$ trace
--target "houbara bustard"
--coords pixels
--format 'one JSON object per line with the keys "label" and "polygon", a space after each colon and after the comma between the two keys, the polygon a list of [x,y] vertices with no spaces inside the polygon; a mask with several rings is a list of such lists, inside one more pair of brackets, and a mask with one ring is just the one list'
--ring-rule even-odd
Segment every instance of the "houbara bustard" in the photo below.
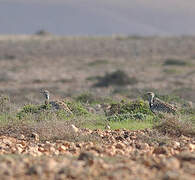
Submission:
{"label": "houbara bustard", "polygon": [[45,99],[45,103],[46,105],[50,104],[52,107],[53,108],[57,110],[63,110],[70,114],[73,114],[69,108],[66,103],[60,100],[49,101],[50,97],[50,94],[48,90],[41,90],[41,93],[44,95]]}
{"label": "houbara bustard", "polygon": [[152,92],[147,92],[149,104],[151,111],[156,114],[157,113],[161,112],[164,113],[170,113],[175,114],[177,111],[177,109],[171,105],[155,97],[155,94]]}

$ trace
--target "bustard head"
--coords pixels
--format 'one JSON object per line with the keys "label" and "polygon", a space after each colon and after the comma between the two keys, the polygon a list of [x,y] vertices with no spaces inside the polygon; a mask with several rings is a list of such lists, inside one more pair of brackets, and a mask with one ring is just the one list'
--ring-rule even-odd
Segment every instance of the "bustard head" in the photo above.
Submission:
{"label": "bustard head", "polygon": [[153,101],[153,99],[155,96],[156,95],[152,92],[148,92],[146,93],[149,99],[149,101]]}
{"label": "bustard head", "polygon": [[49,91],[47,90],[41,90],[41,92],[44,96],[46,99],[47,100],[49,100]]}
{"label": "bustard head", "polygon": [[147,92],[146,94],[151,97],[154,97],[156,95],[152,92]]}

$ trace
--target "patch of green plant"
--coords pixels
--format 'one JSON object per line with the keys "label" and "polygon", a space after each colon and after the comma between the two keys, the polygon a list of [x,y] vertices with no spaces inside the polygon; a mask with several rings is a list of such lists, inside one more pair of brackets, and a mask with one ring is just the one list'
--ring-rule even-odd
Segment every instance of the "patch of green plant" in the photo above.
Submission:
{"label": "patch of green plant", "polygon": [[12,60],[16,59],[16,56],[11,54],[6,54],[2,56],[0,56],[0,60],[3,60],[1,59],[6,60]]}
{"label": "patch of green plant", "polygon": [[94,129],[104,129],[107,121],[105,116],[101,115],[96,115],[92,114],[92,115],[86,117],[82,116],[78,117],[79,121],[81,127],[85,128]]}
{"label": "patch of green plant", "polygon": [[133,130],[137,130],[141,129],[152,128],[153,124],[153,121],[149,119],[148,121],[147,119],[143,121],[128,120],[122,121],[110,121],[109,124],[112,130],[113,129],[119,129],[123,128]]}
{"label": "patch of green plant", "polygon": [[185,61],[177,59],[167,59],[164,63],[165,66],[184,66],[189,65],[189,63]]}
{"label": "patch of green plant", "polygon": [[17,120],[17,116],[16,118],[15,114],[7,113],[1,113],[0,116],[0,125],[9,124],[7,123],[13,122]]}
{"label": "patch of green plant", "polygon": [[109,121],[122,121],[130,119],[135,120],[142,120],[146,119],[146,117],[147,115],[142,113],[138,113],[132,114],[133,113],[128,113],[126,114],[115,114],[111,116],[108,116],[107,119]]}
{"label": "patch of green plant", "polygon": [[128,96],[129,94],[129,89],[128,89],[124,87],[116,87],[113,91],[112,93],[115,94],[119,94],[124,96]]}
{"label": "patch of green plant", "polygon": [[175,69],[164,69],[164,72],[168,74],[180,74],[181,72],[181,70]]}
{"label": "patch of green plant", "polygon": [[97,77],[98,81],[94,86],[99,87],[107,87],[111,85],[116,85],[123,86],[131,84],[132,85],[137,83],[139,81],[134,77],[129,77],[125,72],[121,70],[116,70],[118,71],[115,71],[111,73],[107,73],[102,77]]}
{"label": "patch of green plant", "polygon": [[195,108],[188,107],[186,108],[182,108],[180,111],[181,114],[186,115],[186,114],[195,115]]}
{"label": "patch of green plant", "polygon": [[100,78],[96,76],[89,76],[91,77],[87,77],[86,80],[90,81],[94,81]]}
{"label": "patch of green plant", "polygon": [[1,114],[3,112],[9,112],[11,107],[10,104],[10,98],[7,96],[4,95],[0,97],[0,110]]}
{"label": "patch of green plant", "polygon": [[192,124],[195,132],[195,114],[191,115],[188,117],[188,119]]}
{"label": "patch of green plant", "polygon": [[66,103],[74,115],[78,116],[83,115],[90,115],[91,113],[85,108],[81,102],[71,101],[66,101]]}
{"label": "patch of green plant", "polygon": [[110,115],[119,114],[139,114],[139,113],[147,115],[153,115],[153,114],[150,109],[148,105],[149,104],[142,100],[136,100],[138,101],[130,102],[132,101],[128,102],[124,102],[126,103],[121,102],[119,103],[115,103],[111,104],[111,107],[108,113],[106,114],[110,116]]}
{"label": "patch of green plant", "polygon": [[88,66],[95,66],[108,64],[108,61],[104,59],[100,60],[98,60],[91,62],[88,63]]}
{"label": "patch of green plant", "polygon": [[75,98],[76,102],[80,102],[80,103],[85,105],[86,104],[94,105],[97,104],[102,104],[115,102],[112,97],[103,97],[97,96],[87,92],[88,93],[83,93],[76,97]]}
{"label": "patch of green plant", "polygon": [[50,104],[46,105],[41,105],[27,104],[29,105],[25,105],[20,112],[17,113],[17,117],[20,119],[25,116],[30,114],[34,114],[41,113],[41,111],[46,110],[51,110],[51,106]]}
{"label": "patch of green plant", "polygon": [[99,98],[94,96],[93,94],[89,93],[83,93],[81,94],[75,98],[76,100],[77,101],[82,103],[86,103],[93,104],[99,103],[103,101],[103,99],[99,97]]}

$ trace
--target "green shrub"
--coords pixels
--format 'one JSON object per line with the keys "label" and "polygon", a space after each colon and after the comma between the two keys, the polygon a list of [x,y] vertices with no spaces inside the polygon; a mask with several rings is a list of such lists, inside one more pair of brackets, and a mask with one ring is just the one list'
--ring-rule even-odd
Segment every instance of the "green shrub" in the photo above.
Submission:
{"label": "green shrub", "polygon": [[83,115],[89,115],[90,114],[87,109],[83,106],[81,102],[70,101],[66,101],[66,103],[70,109],[73,113],[73,114],[78,116]]}
{"label": "green shrub", "polygon": [[24,117],[30,114],[36,114],[40,113],[45,110],[51,110],[51,106],[50,104],[46,105],[40,105],[28,104],[30,105],[25,105],[20,112],[17,113],[17,116],[20,120],[23,116]]}
{"label": "green shrub", "polygon": [[148,105],[149,104],[142,100],[138,100],[133,102],[129,102],[123,103],[124,102],[116,103],[111,104],[111,108],[110,109],[107,113],[108,116],[116,114],[126,114],[130,113],[131,114],[135,114],[140,113],[148,115],[152,115],[152,113]]}
{"label": "green shrub", "polygon": [[132,113],[127,113],[125,114],[115,114],[106,118],[108,119],[106,120],[111,121],[122,121],[131,119],[132,120],[142,120],[146,119],[146,114],[140,113],[130,114]]}
{"label": "green shrub", "polygon": [[11,108],[10,101],[9,97],[7,96],[1,96],[0,99],[0,113],[9,112]]}
{"label": "green shrub", "polygon": [[176,59],[167,59],[164,63],[164,65],[169,66],[173,66],[171,65],[176,66],[184,66],[188,65],[188,63],[184,61]]}
{"label": "green shrub", "polygon": [[88,62],[88,66],[95,66],[108,64],[108,60],[104,59],[106,60],[101,59],[103,60],[99,60],[93,61],[89,63]]}
{"label": "green shrub", "polygon": [[99,87],[106,87],[112,85],[118,85],[123,86],[131,84],[132,85],[137,83],[139,81],[134,77],[129,77],[125,72],[121,70],[116,70],[118,71],[113,71],[115,72],[105,74],[105,76],[101,77],[97,77],[98,81],[94,86]]}
{"label": "green shrub", "polygon": [[87,92],[88,93],[83,93],[76,97],[75,100],[81,103],[95,104],[99,103],[104,102],[104,99],[100,97],[98,97],[92,94]]}
{"label": "green shrub", "polygon": [[195,108],[188,107],[186,108],[182,108],[180,112],[182,113],[180,114],[186,114],[184,115],[188,114],[191,115],[195,115]]}

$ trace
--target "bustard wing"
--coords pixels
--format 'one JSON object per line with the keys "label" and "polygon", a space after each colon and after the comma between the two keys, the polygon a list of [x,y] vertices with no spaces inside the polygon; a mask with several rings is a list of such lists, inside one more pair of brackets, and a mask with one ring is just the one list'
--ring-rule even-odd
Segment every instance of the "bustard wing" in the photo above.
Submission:
{"label": "bustard wing", "polygon": [[172,105],[165,102],[157,98],[155,98],[154,101],[153,106],[153,110],[158,111],[164,112],[167,113],[176,113],[177,111],[177,109],[173,106]]}
{"label": "bustard wing", "polygon": [[69,113],[69,114],[73,114],[71,110],[69,108],[67,104],[62,101],[58,100],[54,101],[52,101],[49,103],[53,106],[52,107],[58,110],[63,110]]}

